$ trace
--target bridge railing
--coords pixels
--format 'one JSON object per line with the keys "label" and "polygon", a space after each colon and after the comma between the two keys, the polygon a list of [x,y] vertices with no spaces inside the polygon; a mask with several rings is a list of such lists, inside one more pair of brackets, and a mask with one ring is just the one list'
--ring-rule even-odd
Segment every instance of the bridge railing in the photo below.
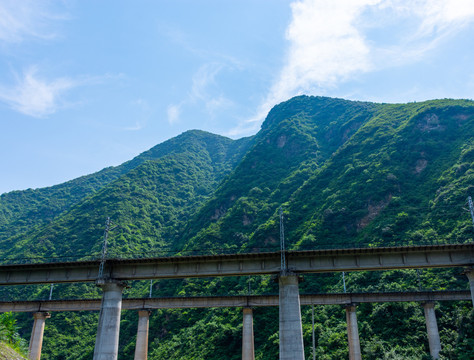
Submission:
{"label": "bridge railing", "polygon": [[[409,239],[384,240],[376,241],[314,241],[306,243],[302,243],[297,246],[290,246],[287,251],[302,250],[327,250],[390,247],[409,246],[440,245],[449,245],[474,243],[474,238],[441,239],[433,238],[416,241]],[[171,248],[162,248],[150,251],[142,252],[129,252],[123,253],[115,251],[111,249],[108,255],[107,259],[136,259],[161,257],[194,256],[219,255],[243,253],[271,253],[280,251],[280,245],[276,246],[254,247],[251,246],[233,247],[222,248],[222,247],[186,249],[179,250]],[[34,256],[22,257],[0,258],[0,265],[71,262],[81,261],[82,262],[99,262],[101,259],[101,253],[81,253],[83,254],[55,256]]]}

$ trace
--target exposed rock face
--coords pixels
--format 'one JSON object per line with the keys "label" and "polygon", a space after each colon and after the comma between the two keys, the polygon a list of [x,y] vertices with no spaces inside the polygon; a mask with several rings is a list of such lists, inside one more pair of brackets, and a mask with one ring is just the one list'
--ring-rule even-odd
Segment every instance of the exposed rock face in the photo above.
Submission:
{"label": "exposed rock face", "polygon": [[243,217],[242,221],[244,226],[246,226],[252,224],[252,222],[251,217],[250,219],[247,215],[243,215]]}
{"label": "exposed rock face", "polygon": [[372,220],[376,218],[379,213],[388,205],[393,195],[389,194],[387,198],[375,204],[369,201],[368,208],[368,213],[365,217],[361,219],[357,225],[358,230],[365,228]]}
{"label": "exposed rock face", "polygon": [[287,140],[286,135],[282,135],[278,138],[277,143],[278,148],[281,148],[285,146]]}
{"label": "exposed rock face", "polygon": [[415,173],[418,174],[422,172],[426,167],[428,163],[429,162],[425,159],[418,159],[415,166]]}
{"label": "exposed rock face", "polygon": [[418,124],[418,126],[422,132],[439,131],[443,131],[445,130],[445,126],[441,125],[440,122],[438,115],[434,114],[428,114],[423,117],[423,118]]}

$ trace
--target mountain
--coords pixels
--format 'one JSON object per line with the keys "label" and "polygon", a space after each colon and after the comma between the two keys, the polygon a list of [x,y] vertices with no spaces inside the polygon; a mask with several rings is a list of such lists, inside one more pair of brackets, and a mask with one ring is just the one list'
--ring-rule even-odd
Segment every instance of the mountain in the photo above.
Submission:
{"label": "mountain", "polygon": [[[120,257],[205,253],[273,251],[279,249],[279,208],[283,210],[287,249],[306,249],[417,244],[473,242],[473,225],[466,207],[466,198],[474,192],[474,101],[447,99],[405,104],[381,104],[320,97],[299,96],[274,106],[256,136],[235,140],[199,131],[190,131],[159,145],[123,164],[50,188],[11,192],[0,196],[0,252],[4,262],[27,258],[31,261],[50,261],[55,257],[74,259],[97,257],[100,252],[105,219],[109,216],[116,227],[109,233],[109,257]],[[150,319],[150,359],[240,359],[241,315],[239,309],[197,309],[193,310],[158,310]],[[422,307],[415,303],[399,304],[361,304],[358,311],[361,342],[365,359],[426,359],[428,349]],[[424,289],[467,289],[467,279],[457,269],[428,269],[422,270],[346,273],[347,291],[398,291]],[[86,359],[91,358],[98,314],[59,313],[47,322],[43,359]],[[154,281],[153,296],[231,295],[247,293],[276,293],[278,288],[268,275],[245,278],[188,279]],[[474,356],[474,333],[472,304],[464,303],[442,303],[436,306],[444,355],[448,359],[467,359]],[[321,359],[347,359],[344,309],[336,305],[315,309],[317,356]],[[274,359],[278,355],[278,309],[255,309],[256,354],[258,359]],[[300,288],[302,292],[342,292],[342,277],[338,274],[307,274]],[[133,359],[136,313],[123,312],[120,346],[121,359]],[[6,299],[47,298],[50,286],[0,288],[0,297]],[[92,284],[55,285],[54,297],[94,297],[100,294]],[[124,297],[148,296],[150,282],[134,280]],[[309,356],[311,313],[306,307],[302,311],[305,342]],[[29,317],[17,315],[25,336],[29,333]]]}
{"label": "mountain", "polygon": [[111,249],[118,251],[148,251],[155,247],[165,246],[180,224],[211,194],[222,179],[242,157],[252,138],[234,140],[200,131],[189,131],[141,154],[132,160],[114,168],[107,168],[97,173],[49,188],[5,193],[0,198],[0,212],[3,216],[0,229],[0,247],[3,257],[43,257],[70,256],[81,257],[99,253],[101,244],[100,233],[106,217],[111,217],[120,227],[115,231],[118,235],[111,243]]}
{"label": "mountain", "polygon": [[283,205],[287,221],[285,225],[291,249],[397,244],[465,241],[472,240],[472,224],[464,209],[467,196],[474,190],[473,171],[474,140],[473,102],[445,100],[399,105],[353,102],[337,99],[298,97],[273,108],[258,134],[253,146],[230,176],[215,193],[213,197],[189,223],[181,241],[189,248],[212,247],[215,241],[247,251],[279,249],[277,209]]}

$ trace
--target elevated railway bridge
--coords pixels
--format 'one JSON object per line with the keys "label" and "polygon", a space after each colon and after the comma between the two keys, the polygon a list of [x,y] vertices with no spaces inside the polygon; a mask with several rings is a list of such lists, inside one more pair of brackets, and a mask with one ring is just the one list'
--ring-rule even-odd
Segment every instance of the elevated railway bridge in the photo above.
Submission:
{"label": "elevated railway bridge", "polygon": [[[139,323],[135,359],[147,359],[148,318],[150,310],[158,308],[236,306],[244,308],[244,317],[242,355],[243,359],[254,359],[252,306],[279,306],[280,328],[280,359],[304,360],[304,353],[300,305],[339,304],[346,306],[350,360],[361,359],[361,354],[355,309],[356,303],[381,301],[421,301],[424,307],[431,356],[437,360],[441,348],[433,305],[433,301],[454,300],[470,300],[474,303],[474,243],[467,244],[362,248],[239,254],[161,257],[136,259],[106,259],[99,274],[100,260],[27,264],[0,264],[0,286],[51,283],[95,282],[103,291],[101,300],[34,302],[14,302],[0,303],[0,311],[23,311],[34,312],[34,322],[29,353],[30,359],[40,359],[45,320],[51,311],[99,310],[100,314],[94,354],[94,360],[117,360],[120,318],[122,308],[139,310]],[[299,295],[298,278],[305,274],[338,272],[428,268],[445,268],[450,267],[463,267],[470,286],[470,292],[383,294],[361,294]],[[154,299],[122,299],[122,291],[127,281],[134,280],[258,275],[271,274],[278,278],[279,296],[243,297],[225,297]]]}

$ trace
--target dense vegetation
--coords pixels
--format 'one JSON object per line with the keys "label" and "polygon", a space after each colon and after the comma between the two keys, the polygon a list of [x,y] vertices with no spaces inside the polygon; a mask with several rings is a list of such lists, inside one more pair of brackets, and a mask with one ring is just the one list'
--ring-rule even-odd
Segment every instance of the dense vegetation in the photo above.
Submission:
{"label": "dense vegetation", "polygon": [[4,313],[0,315],[0,360],[20,360],[25,358],[27,353],[28,346],[26,341],[20,336],[18,332],[18,328],[16,324],[16,320],[12,313]]}
{"label": "dense vegetation", "polygon": [[[465,100],[439,100],[406,104],[378,104],[317,97],[300,96],[273,107],[257,136],[236,141],[199,131],[190,131],[155,147],[123,165],[49,188],[6,193],[0,196],[0,254],[4,262],[27,258],[31,261],[50,261],[53,257],[85,258],[96,257],[100,250],[105,218],[109,215],[117,226],[110,234],[109,257],[201,253],[271,251],[279,248],[278,207],[284,208],[286,236],[290,249],[411,244],[473,242],[473,225],[466,209],[466,197],[474,194],[474,102]],[[150,321],[150,359],[240,359],[241,314],[239,309],[155,310]],[[365,304],[358,307],[359,328],[364,359],[429,359],[422,306],[416,303],[396,304]],[[397,291],[425,289],[467,289],[466,277],[457,269],[419,270],[346,273],[348,291]],[[47,321],[43,359],[91,359],[97,322],[97,313],[56,313]],[[277,293],[277,285],[267,276],[246,278],[163,280],[153,282],[153,296],[230,295],[248,293]],[[474,359],[474,316],[471,303],[441,303],[436,306],[444,359]],[[336,305],[316,308],[316,353],[318,359],[342,359],[348,357],[344,309]],[[260,308],[254,310],[256,353],[257,359],[276,359],[278,351],[278,309]],[[342,280],[339,274],[306,275],[300,292],[341,292]],[[119,359],[133,359],[137,314],[123,311]],[[48,298],[49,285],[0,288],[2,299]],[[55,285],[54,296],[63,298],[98,297],[100,292],[92,284]],[[306,356],[311,359],[311,308],[302,308]],[[148,296],[149,281],[134,281],[124,293],[125,298]],[[24,337],[29,337],[31,320],[26,314],[17,315]]]}
{"label": "dense vegetation", "polygon": [[[147,252],[163,247],[188,218],[205,200],[215,189],[222,179],[240,158],[248,145],[249,139],[243,139],[236,141],[199,131],[190,131],[153,148],[121,166],[104,170],[97,175],[93,174],[85,178],[96,180],[102,173],[107,171],[121,174],[117,179],[104,183],[95,191],[90,191],[86,196],[81,182],[77,180],[48,189],[26,190],[27,196],[35,198],[29,201],[29,210],[23,210],[20,205],[16,208],[17,200],[23,192],[6,193],[1,196],[0,213],[6,214],[3,226],[0,230],[0,247],[3,257],[61,257],[72,256],[79,258],[100,252],[101,240],[97,235],[102,232],[104,220],[108,215],[118,225],[110,247],[112,253]],[[51,198],[58,202],[68,194],[83,193],[81,200],[73,196],[69,199],[67,210],[57,208],[56,212],[46,212],[43,200],[46,190],[55,194]]]}

